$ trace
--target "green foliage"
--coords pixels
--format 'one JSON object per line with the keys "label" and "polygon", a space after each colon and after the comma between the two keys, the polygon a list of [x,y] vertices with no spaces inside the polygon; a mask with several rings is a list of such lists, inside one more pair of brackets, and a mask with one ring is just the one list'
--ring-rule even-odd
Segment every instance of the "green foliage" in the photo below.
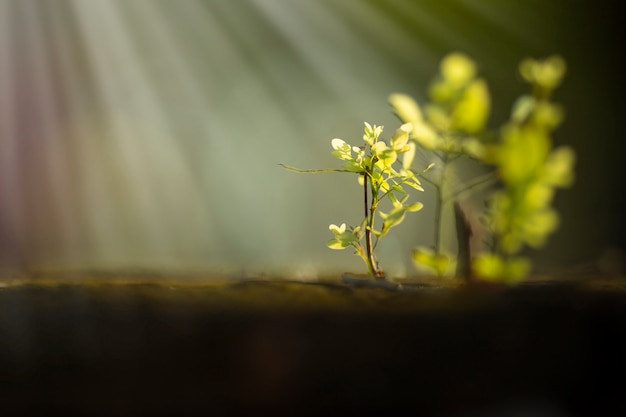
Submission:
{"label": "green foliage", "polygon": [[414,248],[412,252],[412,257],[417,264],[427,267],[435,271],[440,276],[444,275],[450,268],[453,261],[451,257],[440,253],[436,253],[430,248],[419,246],[421,247]]}
{"label": "green foliage", "polygon": [[[364,217],[360,225],[349,227],[332,224],[328,227],[334,236],[328,243],[330,249],[353,248],[366,264],[371,275],[380,278],[385,277],[374,254],[375,245],[392,229],[402,223],[407,212],[419,211],[424,205],[420,202],[409,203],[408,187],[423,192],[419,177],[431,184],[435,191],[435,229],[432,248],[418,247],[413,250],[414,262],[433,270],[440,276],[448,273],[455,263],[471,270],[474,275],[487,280],[518,282],[531,271],[531,261],[519,255],[524,247],[541,248],[559,225],[559,215],[551,206],[555,190],[571,186],[574,181],[573,167],[576,153],[568,147],[553,148],[551,134],[563,120],[563,109],[551,101],[552,92],[560,85],[567,66],[562,58],[554,56],[542,61],[525,59],[518,68],[524,80],[531,85],[531,93],[520,97],[514,104],[508,121],[496,133],[487,131],[491,100],[486,81],[479,76],[475,62],[461,53],[451,53],[442,60],[439,74],[430,84],[428,90],[429,101],[422,106],[409,96],[402,94],[391,94],[389,101],[395,113],[403,123],[387,142],[379,138],[384,127],[365,123],[362,146],[353,146],[338,138],[331,140],[332,155],[343,162],[341,169],[304,170],[281,165],[287,169],[298,172],[343,172],[357,174],[364,193]],[[457,200],[467,193],[496,184],[500,184],[491,194],[483,218],[493,238],[491,252],[481,253],[471,259],[469,246],[470,226]],[[457,256],[459,262],[441,250],[442,213],[450,203],[454,203],[459,252]],[[462,184],[453,171],[456,162],[463,159],[472,160],[487,167],[489,171]],[[436,163],[431,164],[418,175],[411,168],[418,148],[437,159],[438,170],[430,176],[422,175]],[[386,199],[391,204],[388,212],[379,211],[379,203]],[[381,228],[375,228],[376,212],[383,219]]]}
{"label": "green foliage", "polygon": [[[473,274],[489,280],[518,281],[528,274],[531,268],[530,260],[517,255],[526,246],[539,249],[559,225],[559,215],[551,206],[555,189],[569,186],[574,182],[573,168],[575,153],[569,146],[553,149],[551,134],[563,119],[563,109],[549,100],[553,91],[560,84],[567,67],[562,57],[554,56],[542,61],[526,59],[520,64],[520,74],[532,87],[532,93],[520,97],[514,104],[510,118],[499,130],[496,142],[486,129],[491,103],[486,81],[477,76],[477,66],[471,59],[461,53],[451,53],[442,60],[439,74],[428,87],[429,102],[422,107],[410,97],[402,94],[392,94],[389,99],[394,112],[403,122],[411,124],[410,137],[417,145],[437,158],[441,167],[438,178],[423,178],[434,186],[436,194],[435,236],[433,248],[416,248],[413,252],[414,262],[432,269],[442,276],[454,263],[454,259],[441,251],[441,218],[446,205],[466,193],[499,181],[501,185],[491,196],[486,213],[487,225],[494,238],[493,252],[477,255],[472,263]],[[462,158],[472,159],[492,169],[487,173],[461,185],[451,172],[452,164]]]}
{"label": "green foliage", "polygon": [[413,258],[417,264],[433,269],[440,276],[448,272],[455,264],[453,257],[442,252],[441,243],[442,218],[444,210],[462,194],[478,187],[487,185],[496,179],[493,174],[480,177],[467,184],[459,184],[453,171],[453,165],[463,158],[479,159],[484,156],[485,150],[482,137],[478,135],[483,131],[490,112],[490,97],[485,80],[477,76],[476,64],[465,55],[458,53],[451,53],[443,59],[440,66],[440,73],[431,83],[428,89],[429,101],[423,108],[412,98],[403,94],[391,94],[389,101],[396,115],[404,122],[412,124],[411,138],[416,144],[435,158],[439,167],[438,175],[432,178],[424,177],[433,186],[436,196],[435,228],[432,248],[420,247],[413,250]]}
{"label": "green foliage", "polygon": [[520,281],[530,272],[531,264],[527,258],[522,257],[518,257],[506,259],[494,253],[481,253],[473,259],[473,268],[476,274],[483,279],[491,281],[500,281],[505,280],[509,283],[515,283]]}
{"label": "green foliage", "polygon": [[[371,275],[380,278],[384,277],[384,273],[379,267],[374,251],[380,239],[387,235],[390,229],[402,223],[407,212],[418,212],[424,205],[420,202],[408,202],[407,186],[418,191],[423,191],[418,175],[411,168],[416,148],[415,144],[409,141],[413,126],[407,122],[397,129],[387,143],[379,137],[383,131],[383,126],[371,125],[365,121],[363,146],[353,146],[338,138],[332,139],[331,146],[333,150],[330,154],[344,162],[341,169],[304,170],[283,165],[287,169],[298,172],[344,172],[357,174],[364,191],[364,209],[365,215],[360,225],[347,228],[345,223],[340,226],[332,224],[328,227],[334,236],[327,244],[330,249],[354,248],[356,254],[364,260]],[[384,198],[392,204],[388,212],[379,211],[379,205]],[[376,229],[375,222],[377,211],[382,220],[382,227]]]}
{"label": "green foliage", "polygon": [[474,262],[474,269],[477,275],[487,279],[498,279],[507,278],[513,281],[523,278],[530,269],[530,261],[517,255],[524,247],[539,248],[544,246],[549,236],[559,227],[559,215],[551,206],[556,189],[570,187],[574,181],[573,167],[576,153],[569,147],[563,146],[553,149],[551,134],[563,119],[563,109],[551,101],[552,92],[560,83],[566,67],[562,58],[554,56],[542,61],[527,59],[520,64],[520,73],[532,88],[532,94],[520,97],[513,106],[510,119],[501,129],[501,140],[487,150],[485,160],[494,165],[502,184],[501,188],[494,192],[489,202],[487,213],[488,225],[495,238],[494,254],[479,255]]}

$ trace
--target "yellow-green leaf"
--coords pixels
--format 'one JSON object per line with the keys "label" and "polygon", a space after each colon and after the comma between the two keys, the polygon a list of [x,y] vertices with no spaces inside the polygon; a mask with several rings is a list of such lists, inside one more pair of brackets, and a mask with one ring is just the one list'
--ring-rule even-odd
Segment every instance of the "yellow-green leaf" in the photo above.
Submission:
{"label": "yellow-green leaf", "polygon": [[406,123],[421,123],[423,118],[421,110],[417,102],[411,97],[407,95],[395,93],[389,96],[389,102],[399,119]]}
{"label": "yellow-green leaf", "polygon": [[554,150],[548,157],[544,167],[542,178],[547,184],[558,187],[568,187],[572,185],[574,181],[574,176],[573,167],[576,159],[576,155],[573,149],[565,145]]}
{"label": "yellow-green leaf", "polygon": [[446,81],[454,85],[461,85],[471,80],[476,75],[476,66],[473,60],[463,53],[455,52],[445,56],[440,65],[441,74]]}
{"label": "yellow-green leaf", "polygon": [[440,276],[444,275],[447,269],[451,266],[453,262],[452,258],[444,254],[435,254],[431,249],[424,247],[418,247],[413,250],[412,255],[413,261],[418,265],[432,269]]}
{"label": "yellow-green leaf", "polygon": [[456,105],[453,112],[453,128],[461,130],[471,134],[480,132],[484,127],[488,118],[490,109],[490,98],[486,82],[482,78],[472,82],[464,91],[459,101]]}
{"label": "yellow-green leaf", "polygon": [[405,123],[396,130],[394,134],[390,140],[390,144],[393,149],[397,152],[402,150],[407,144],[409,140],[409,135],[413,129],[413,125],[410,123]]}

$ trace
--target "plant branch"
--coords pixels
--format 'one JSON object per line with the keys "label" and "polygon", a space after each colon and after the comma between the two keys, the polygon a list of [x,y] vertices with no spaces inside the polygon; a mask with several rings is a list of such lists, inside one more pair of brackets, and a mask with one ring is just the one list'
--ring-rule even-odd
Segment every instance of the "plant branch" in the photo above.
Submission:
{"label": "plant branch", "polygon": [[441,251],[441,234],[443,211],[444,202],[443,197],[445,182],[446,171],[448,163],[448,155],[443,153],[442,160],[442,169],[439,181],[439,184],[432,183],[436,189],[435,210],[435,218],[434,241],[434,250],[436,255],[439,255]]}
{"label": "plant branch", "polygon": [[437,186],[436,182],[430,179],[425,176],[420,176],[420,178],[424,180],[428,183],[436,187]]}
{"label": "plant branch", "polygon": [[368,207],[368,175],[364,175],[364,212],[365,216],[368,220],[365,231],[367,258],[368,269],[369,269],[371,275],[377,278],[384,278],[384,274],[378,267],[374,254],[372,239],[372,230],[374,226],[374,219],[376,207],[376,196],[373,189],[372,192],[372,203],[371,207]]}
{"label": "plant branch", "polygon": [[479,188],[486,187],[497,181],[498,179],[494,172],[491,171],[486,173],[475,178],[467,184],[466,184],[455,191],[447,195],[443,198],[443,202],[446,203],[452,200],[455,200],[469,192],[474,191],[474,189]]}
{"label": "plant branch", "polygon": [[440,237],[442,218],[442,205],[443,207],[442,193],[441,189],[439,185],[433,184],[435,187],[436,196],[435,199],[435,214],[434,237],[434,248],[435,254],[440,254]]}
{"label": "plant branch", "polygon": [[357,173],[354,171],[338,169],[303,169],[295,168],[281,163],[277,164],[284,168],[291,171],[301,173],[311,173],[332,172],[340,172],[353,173],[351,174]]}

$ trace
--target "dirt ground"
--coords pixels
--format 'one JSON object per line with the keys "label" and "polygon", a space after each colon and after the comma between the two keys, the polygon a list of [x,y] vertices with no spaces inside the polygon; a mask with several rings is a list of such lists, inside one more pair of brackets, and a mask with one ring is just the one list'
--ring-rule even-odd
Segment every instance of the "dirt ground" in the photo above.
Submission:
{"label": "dirt ground", "polygon": [[123,274],[49,275],[0,278],[0,415],[73,415],[122,416],[145,415],[351,415],[380,410],[384,415],[455,416],[626,416],[626,278],[537,280],[516,287],[470,286],[425,279],[413,280],[404,292],[342,285],[337,278],[308,283],[276,279],[207,279],[203,277]]}

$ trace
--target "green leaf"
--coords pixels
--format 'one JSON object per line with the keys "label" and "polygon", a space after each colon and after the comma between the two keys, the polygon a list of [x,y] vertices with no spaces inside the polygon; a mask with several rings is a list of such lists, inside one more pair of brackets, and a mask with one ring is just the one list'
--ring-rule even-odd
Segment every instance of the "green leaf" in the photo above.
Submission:
{"label": "green leaf", "polygon": [[464,90],[460,99],[454,109],[452,117],[453,120],[452,127],[463,131],[472,134],[480,132],[484,127],[488,118],[490,109],[490,97],[486,82],[482,78],[474,81]]}
{"label": "green leaf", "polygon": [[404,220],[405,216],[406,210],[399,209],[401,210],[392,210],[390,213],[386,214],[382,212],[379,212],[379,215],[384,219],[383,226],[381,231],[381,235],[385,235],[391,228],[400,224]]}
{"label": "green leaf", "polygon": [[334,238],[328,241],[327,246],[332,249],[343,249],[349,246],[354,246],[358,244],[359,237],[358,236],[358,230],[347,231],[345,223],[340,226],[333,224],[329,225],[329,230],[331,230],[335,236]]}
{"label": "green leaf", "polygon": [[419,182],[410,181],[406,181],[405,184],[413,188],[418,191],[424,191],[424,189],[420,184]]}
{"label": "green leaf", "polygon": [[365,171],[364,167],[360,164],[354,161],[349,161],[344,164],[343,165],[344,170],[351,172],[358,173],[364,172]]}
{"label": "green leaf", "polygon": [[395,132],[390,141],[391,148],[396,152],[405,151],[403,148],[406,146],[409,140],[409,136],[414,126],[410,123],[406,123],[399,127]]}
{"label": "green leaf", "polygon": [[574,181],[573,167],[576,159],[576,154],[572,148],[565,146],[561,146],[555,150],[549,155],[545,164],[541,178],[547,184],[557,187],[568,187],[572,185]]}
{"label": "green leaf", "polygon": [[472,265],[474,273],[480,277],[489,280],[502,280],[504,273],[504,265],[502,259],[497,255],[489,253],[478,254],[473,260]]}
{"label": "green leaf", "polygon": [[388,196],[388,198],[394,207],[401,207],[402,205],[402,203],[401,202],[397,200],[396,196],[392,193],[391,192]]}
{"label": "green leaf", "polygon": [[440,65],[440,70],[443,77],[447,82],[455,86],[462,85],[470,81],[476,75],[476,66],[473,60],[463,53],[455,52],[445,56]]}
{"label": "green leaf", "polygon": [[363,135],[363,139],[365,143],[371,146],[375,144],[383,130],[383,126],[371,125],[364,121],[365,128],[364,129],[365,134]]}
{"label": "green leaf", "polygon": [[435,254],[430,248],[422,247],[418,247],[413,250],[412,255],[413,261],[418,265],[432,269],[436,272],[438,276],[443,276],[453,262],[452,258],[444,254]]}
{"label": "green leaf", "polygon": [[566,64],[563,58],[557,55],[553,55],[543,61],[541,61],[529,58],[523,60],[520,65],[519,70],[521,75],[529,82],[546,89],[551,90],[559,86],[566,71]]}
{"label": "green leaf", "polygon": [[398,118],[405,123],[421,123],[423,118],[422,113],[418,104],[414,99],[407,95],[395,93],[389,96],[389,102]]}
{"label": "green leaf", "polygon": [[554,188],[545,184],[541,182],[535,182],[526,187],[523,203],[526,207],[532,210],[542,209],[549,206],[553,198],[554,192]]}
{"label": "green leaf", "polygon": [[424,207],[424,204],[420,202],[417,202],[407,206],[406,210],[412,212],[416,212],[420,210]]}
{"label": "green leaf", "polygon": [[511,116],[511,121],[520,124],[524,122],[529,119],[535,107],[536,102],[535,98],[530,95],[523,95],[516,100],[513,106]]}
{"label": "green leaf", "polygon": [[341,139],[337,138],[331,139],[331,145],[334,151],[330,154],[342,160],[350,161],[354,159],[353,158],[351,153],[352,147],[347,143]]}
{"label": "green leaf", "polygon": [[414,142],[409,142],[408,145],[408,150],[402,154],[402,166],[404,170],[409,170],[412,165],[415,156],[416,150],[416,146]]}
{"label": "green leaf", "polygon": [[490,253],[484,253],[477,256],[473,259],[472,266],[474,273],[478,276],[489,281],[515,283],[527,276],[531,268],[531,263],[527,258],[521,257],[516,257],[505,260],[498,256]]}
{"label": "green leaf", "polygon": [[545,245],[547,236],[557,229],[559,224],[559,217],[557,211],[547,208],[545,209],[536,211],[526,217],[525,221],[523,224],[523,237],[530,247],[539,248]]}
{"label": "green leaf", "polygon": [[402,187],[400,184],[394,184],[391,188],[391,190],[404,194],[406,194],[406,192]]}
{"label": "green leaf", "polygon": [[392,149],[387,146],[384,142],[380,141],[375,143],[371,148],[373,156],[374,155],[378,158],[377,167],[378,165],[382,171],[386,167],[390,167],[397,159],[397,153]]}
{"label": "green leaf", "polygon": [[[448,108],[441,105],[431,104],[426,107],[426,112],[427,118],[430,123],[434,129],[443,132],[447,131],[450,127],[452,122],[451,117],[448,111]],[[417,138],[418,133],[421,133],[417,126],[414,125],[415,135]]]}
{"label": "green leaf", "polygon": [[391,192],[388,196],[393,205],[392,209],[389,213],[379,212],[380,217],[384,220],[381,235],[383,235],[387,233],[389,229],[400,224],[404,219],[407,211],[415,212],[420,210],[423,206],[422,202],[417,202],[410,205],[404,205],[404,204],[410,196],[405,195],[399,202]]}
{"label": "green leaf", "polygon": [[516,257],[508,260],[505,264],[505,274],[508,279],[508,283],[515,283],[520,281],[527,276],[530,272],[532,267],[532,263],[526,258],[522,257]]}
{"label": "green leaf", "polygon": [[506,230],[502,232],[499,239],[499,243],[502,253],[511,255],[518,253],[522,249],[524,242],[524,237],[518,229],[508,231]]}
{"label": "green leaf", "polygon": [[532,121],[539,126],[543,127],[549,130],[552,130],[558,126],[562,121],[564,117],[563,109],[559,105],[551,103],[545,102],[540,102],[535,105],[534,112],[532,115]]}
{"label": "green leaf", "polygon": [[442,140],[432,127],[425,123],[413,124],[413,130],[411,136],[420,146],[427,150],[435,150],[439,149],[442,143]]}
{"label": "green leaf", "polygon": [[329,225],[329,230],[330,230],[336,235],[340,235],[346,231],[346,224],[344,223],[340,226],[338,226],[334,224]]}
{"label": "green leaf", "polygon": [[351,246],[350,243],[349,243],[345,241],[341,241],[335,238],[336,239],[332,239],[327,242],[327,246],[331,249],[338,250],[344,249],[347,247]]}
{"label": "green leaf", "polygon": [[384,177],[381,172],[377,171],[375,171],[370,174],[370,177],[373,183],[376,187],[381,189],[383,192],[387,192],[391,189],[387,181]]}
{"label": "green leaf", "polygon": [[538,174],[546,159],[551,147],[551,141],[544,130],[535,128],[531,126],[524,126],[522,127],[510,127],[503,131],[503,141],[498,150],[497,162],[501,178],[508,184],[519,184],[527,181]]}
{"label": "green leaf", "polygon": [[376,142],[375,144],[371,146],[371,152],[373,156],[377,156],[387,149],[387,146],[385,142],[379,141],[381,142]]}
{"label": "green leaf", "polygon": [[452,101],[456,93],[460,86],[448,82],[443,78],[439,78],[432,82],[429,87],[428,91],[428,95],[432,102],[441,103],[446,103]]}

